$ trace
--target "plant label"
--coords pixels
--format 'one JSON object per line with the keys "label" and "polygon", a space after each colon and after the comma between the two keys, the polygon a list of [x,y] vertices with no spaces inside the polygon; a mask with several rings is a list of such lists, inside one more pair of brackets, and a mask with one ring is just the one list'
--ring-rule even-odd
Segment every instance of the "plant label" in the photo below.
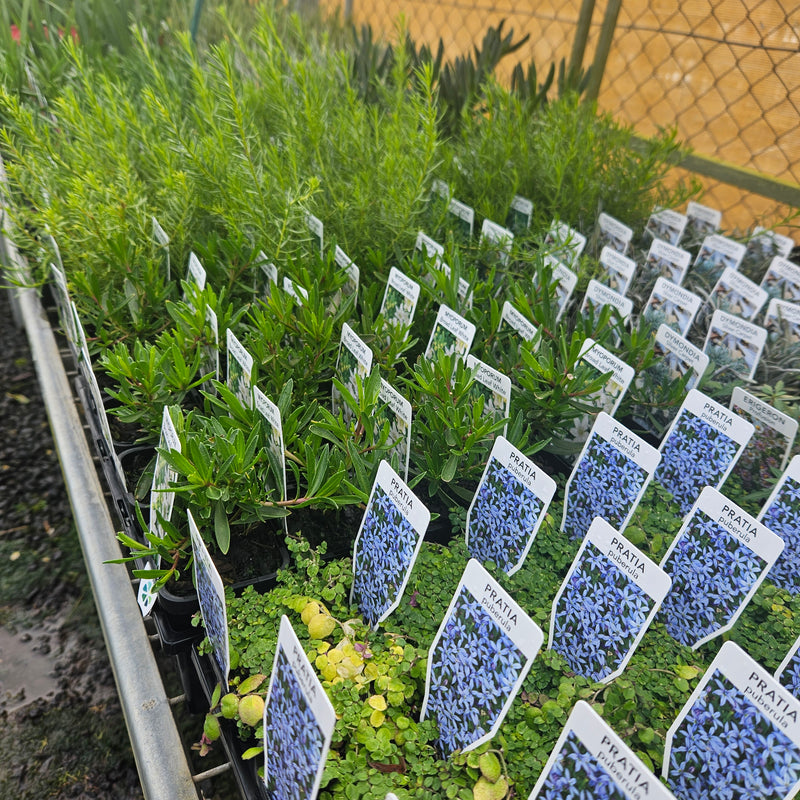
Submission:
{"label": "plant label", "polygon": [[166,279],[168,283],[171,279],[170,252],[170,239],[155,216],[152,216],[152,233],[155,244],[161,249]]}
{"label": "plant label", "polygon": [[662,323],[667,325],[682,337],[686,336],[702,303],[701,298],[692,292],[660,276],[656,280],[652,291],[647,303],[642,311],[642,316],[647,324],[654,329],[658,328]]}
{"label": "plant label", "polygon": [[[415,250],[421,252],[429,259],[433,259],[433,268],[437,270],[441,270],[449,280],[452,274],[452,270],[444,261],[444,247],[421,231],[419,231],[415,245]],[[464,278],[459,278],[458,282],[457,295],[465,304],[468,308],[472,308],[472,295],[469,284]],[[429,277],[428,283],[433,282]]]}
{"label": "plant label", "polygon": [[[476,402],[478,397],[482,397],[484,401],[482,416],[498,421],[508,418],[510,413],[510,404],[511,382],[510,378],[471,355],[467,355],[467,368],[476,370],[473,383],[470,391]],[[503,426],[503,435],[506,435],[507,423]]]}
{"label": "plant label", "polygon": [[636,262],[625,256],[606,245],[601,252],[600,259],[601,271],[598,281],[621,295],[625,295],[631,283],[636,267]]}
{"label": "plant label", "polygon": [[258,268],[257,275],[257,279],[260,278],[260,291],[257,291],[257,296],[264,300],[271,296],[272,289],[278,285],[278,271],[276,265],[269,260],[263,251],[259,251],[257,264]]}
{"label": "plant label", "polygon": [[429,258],[440,259],[444,259],[444,247],[422,231],[419,230],[415,244],[415,250],[419,251]]}
{"label": "plant label", "polygon": [[425,359],[436,359],[440,352],[449,355],[456,354],[459,358],[464,359],[469,351],[476,331],[475,325],[458,314],[443,303],[439,308],[436,319],[425,353]]}
{"label": "plant label", "polygon": [[357,298],[358,294],[360,279],[360,269],[340,247],[336,244],[334,253],[335,263],[346,276],[346,280],[344,285],[341,290],[334,299],[334,307],[338,307],[341,302],[342,296]]}
{"label": "plant label", "polygon": [[795,303],[800,302],[800,267],[784,257],[774,256],[761,282],[761,288],[765,290],[770,298],[774,298]]}
{"label": "plant label", "polygon": [[714,309],[720,309],[730,314],[752,321],[763,306],[767,299],[767,292],[736,270],[726,266],[713,289],[704,308],[706,319],[712,315]]}
{"label": "plant label", "polygon": [[657,276],[664,278],[674,284],[680,285],[688,269],[692,257],[689,252],[660,239],[654,239],[650,246],[643,271],[648,281]]}
{"label": "plant label", "polygon": [[448,201],[451,195],[451,191],[449,185],[444,181],[440,179],[433,179],[431,186],[431,196],[437,196],[444,201]]}
{"label": "plant label", "polygon": [[544,637],[540,628],[475,559],[470,559],[431,646],[427,664],[426,688],[420,720],[429,716],[436,720],[440,734],[439,749],[446,756],[458,749],[466,753],[488,741],[495,735],[541,647]]}
{"label": "plant label", "polygon": [[[218,318],[216,312],[209,304],[205,306],[205,333],[208,340],[201,346],[202,354],[202,364],[201,369],[204,374],[211,374],[213,380],[220,381],[220,351]],[[208,391],[215,391],[208,381],[205,386]]]}
{"label": "plant label", "polygon": [[324,226],[321,219],[309,213],[306,216],[306,224],[311,236],[313,250],[319,253],[320,258],[324,257]]}
{"label": "plant label", "polygon": [[[155,580],[154,578],[141,578],[137,592],[137,602],[143,617],[147,617],[150,613],[158,597],[158,593],[153,591]],[[144,565],[144,570],[149,571],[156,568],[152,560],[147,560]]]}
{"label": "plant label", "polygon": [[565,223],[554,220],[544,239],[544,247],[550,249],[550,254],[570,268],[574,268],[586,245],[586,237]]}
{"label": "plant label", "polygon": [[700,798],[749,797],[773,800],[789,800],[800,786],[800,703],[752,658],[733,641],[724,643],[675,721],[667,732],[662,773],[664,779],[678,800],[696,800]]}
{"label": "plant label", "polygon": [[750,239],[747,244],[747,258],[758,263],[764,263],[778,256],[784,259],[788,259],[795,244],[792,238],[778,234],[761,226],[756,226]]}
{"label": "plant label", "polygon": [[604,212],[601,212],[598,217],[598,230],[597,243],[599,247],[603,248],[608,247],[617,253],[624,256],[628,248],[633,235],[632,229]]}
{"label": "plant label", "polygon": [[706,486],[701,493],[667,551],[661,565],[672,579],[672,587],[662,606],[661,612],[667,632],[680,643],[694,649],[730,629],[784,548],[783,540],[714,488]]}
{"label": "plant label", "polygon": [[782,538],[785,543],[785,548],[768,576],[772,582],[794,595],[800,594],[800,456],[795,456],[790,462],[783,475],[758,515],[758,521]]}
{"label": "plant label", "polygon": [[532,201],[519,195],[515,195],[512,199],[506,221],[506,225],[516,236],[524,233],[530,228],[533,210],[533,205]]}
{"label": "plant label", "polygon": [[594,518],[598,516],[620,531],[624,530],[659,462],[658,451],[603,411],[598,414],[578,460],[566,484],[564,506],[561,528],[571,540],[583,539]]}
{"label": "plant label", "polygon": [[775,679],[792,694],[794,698],[800,701],[800,637],[798,637],[781,663],[775,673]]}
{"label": "plant label", "polygon": [[770,300],[764,321],[764,326],[768,333],[769,342],[781,342],[792,347],[800,342],[800,304],[774,298]]}
{"label": "plant label", "polygon": [[690,389],[660,447],[661,461],[654,477],[655,481],[670,491],[682,517],[689,511],[705,486],[720,487],[755,430],[752,423],[733,413],[720,404],[695,389]]}
{"label": "plant label", "polygon": [[263,715],[264,769],[263,782],[269,797],[290,797],[296,800],[315,800],[320,785],[336,721],[335,711],[286,615],[281,618],[277,645]]}
{"label": "plant label", "polygon": [[471,207],[453,198],[449,200],[448,209],[448,215],[452,221],[451,223],[454,235],[457,240],[467,241],[471,239],[473,235],[474,225],[474,209]]}
{"label": "plant label", "polygon": [[284,292],[291,296],[298,305],[301,306],[307,301],[309,294],[308,290],[303,287],[292,280],[288,276],[284,276],[283,281],[283,288]]}
{"label": "plant label", "polygon": [[498,435],[467,513],[466,532],[466,544],[471,557],[481,562],[492,561],[507,574],[511,575],[520,568],[529,551],[555,493],[556,483],[504,437]]}
{"label": "plant label", "polygon": [[[467,308],[472,309],[473,295],[470,285],[466,279],[459,277],[457,289],[457,297],[464,303]],[[452,271],[449,265],[440,260],[437,265],[440,270],[444,273],[448,280],[451,280]]]}
{"label": "plant label", "polygon": [[75,315],[72,310],[73,306],[69,293],[64,272],[55,265],[51,263],[50,267],[53,280],[53,294],[64,334],[66,338],[76,364],[80,363],[80,345],[75,322]]}
{"label": "plant label", "polygon": [[394,329],[404,331],[407,340],[420,292],[420,285],[393,266],[390,271],[380,310],[385,322]]}
{"label": "plant label", "polygon": [[660,607],[670,587],[670,578],[663,570],[603,519],[595,517],[553,602],[548,647],[560,653],[574,672],[593,681],[606,683],[621,674]]}
{"label": "plant label", "polygon": [[377,411],[377,418],[384,424],[389,422],[389,436],[388,441],[392,446],[388,455],[397,457],[398,471],[407,482],[410,459],[412,412],[412,407],[409,401],[382,378],[379,399],[381,403],[386,403],[385,407]]}
{"label": "plant label", "polygon": [[736,475],[742,480],[744,489],[748,492],[762,487],[765,476],[770,474],[771,469],[777,472],[785,468],[798,428],[798,421],[781,412],[737,386],[733,390],[730,407],[732,411],[750,421],[754,426],[754,434],[744,449],[735,466],[732,474]]}
{"label": "plant label", "polygon": [[[267,427],[268,437],[267,450],[271,457],[270,460],[272,469],[278,480],[279,495],[282,500],[287,500],[287,488],[286,473],[285,450],[280,409],[257,386],[253,387],[254,403],[256,409],[263,419]],[[286,528],[286,517],[283,522]]]}
{"label": "plant label", "polygon": [[703,349],[713,363],[715,370],[723,376],[728,376],[730,380],[752,379],[754,375],[767,339],[767,330],[721,310],[716,310],[713,314]]}
{"label": "plant label", "polygon": [[[580,359],[594,368],[598,376],[611,373],[605,383],[597,393],[585,400],[594,405],[599,411],[603,411],[610,416],[614,415],[630,385],[634,377],[635,372],[633,368],[615,356],[592,339],[588,337],[583,344]],[[598,412],[590,412],[574,421],[569,435],[573,442],[580,443],[585,442]]]}
{"label": "plant label", "polygon": [[191,308],[194,308],[191,302],[190,298],[194,295],[202,292],[205,287],[207,278],[206,271],[197,256],[191,251],[189,258],[186,278],[187,290],[184,292],[183,299]]}
{"label": "plant label", "polygon": [[710,285],[716,281],[726,268],[737,270],[743,259],[746,249],[745,245],[726,237],[714,234],[705,238],[692,267],[693,274],[702,278]]}
{"label": "plant label", "polygon": [[514,239],[514,235],[512,231],[488,219],[483,220],[480,239],[479,241],[481,245],[491,249],[495,252],[500,263],[505,266],[509,261]]}
{"label": "plant label", "polygon": [[[170,521],[173,509],[175,493],[169,486],[177,480],[177,473],[169,465],[160,451],[168,451],[181,452],[181,443],[167,406],[164,406],[159,445],[157,452],[150,495],[149,533],[160,539],[164,539],[166,535],[160,520]],[[160,556],[156,561],[156,568],[160,567]]]}
{"label": "plant label", "polygon": [[353,581],[350,597],[350,605],[357,605],[366,623],[376,629],[380,622],[384,621],[399,604],[430,521],[430,512],[386,461],[381,460],[355,543],[353,559]]}
{"label": "plant label", "polygon": [[530,342],[534,340],[538,334],[538,330],[534,324],[529,320],[509,302],[505,301],[502,308],[500,322],[498,328],[498,333],[500,333],[506,325],[524,340]]}
{"label": "plant label", "polygon": [[645,227],[645,234],[649,234],[654,239],[658,239],[674,246],[678,245],[683,235],[688,222],[687,217],[679,212],[669,209],[660,209],[651,214]]}
{"label": "plant label", "polygon": [[205,544],[191,512],[187,509],[187,515],[193,554],[193,566],[194,580],[198,595],[200,610],[206,634],[213,648],[213,654],[227,689],[230,666],[229,638],[224,586],[220,575]]}
{"label": "plant label", "polygon": [[566,800],[580,797],[615,800],[675,800],[669,791],[586,701],[579,700],[575,705],[528,800]]}
{"label": "plant label", "polygon": [[239,400],[245,408],[253,408],[252,375],[254,359],[237,338],[231,329],[227,329],[226,333],[227,355],[227,387]]}
{"label": "plant label", "polygon": [[694,201],[689,201],[686,214],[687,220],[687,230],[693,238],[699,240],[710,235],[716,234],[721,225],[722,217],[722,212],[718,210],[698,203]]}
{"label": "plant label", "polygon": [[[606,286],[594,279],[591,278],[579,313],[589,315],[596,320],[603,306],[610,306],[619,313],[622,325],[626,325],[633,308],[633,301]],[[620,338],[617,333],[616,338],[618,343]]]}
{"label": "plant label", "polygon": [[556,316],[556,323],[560,320],[578,283],[578,277],[576,273],[564,265],[554,257],[548,254],[544,256],[544,263],[546,267],[550,268],[552,279],[555,283],[555,298],[557,311]]}
{"label": "plant label", "polygon": [[[359,395],[358,384],[364,382],[372,369],[373,354],[369,347],[352,329],[348,324],[344,322],[342,330],[339,351],[334,375],[346,388],[356,401]],[[339,390],[334,383],[332,390],[332,407],[335,414],[342,399]],[[349,419],[352,415],[352,411],[348,405],[344,409],[345,418]]]}

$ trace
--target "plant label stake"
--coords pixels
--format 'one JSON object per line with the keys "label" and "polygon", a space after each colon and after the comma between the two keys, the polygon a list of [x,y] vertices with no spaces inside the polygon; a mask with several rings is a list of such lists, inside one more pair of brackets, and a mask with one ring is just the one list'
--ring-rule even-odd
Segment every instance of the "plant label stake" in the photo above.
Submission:
{"label": "plant label stake", "polygon": [[390,426],[389,437],[388,441],[393,444],[388,456],[397,455],[399,472],[403,476],[403,480],[407,481],[410,458],[412,413],[412,407],[409,401],[393,388],[385,379],[381,378],[381,385],[379,393],[379,401],[387,405],[377,410],[376,415],[382,425],[387,421]]}
{"label": "plant label stake", "polygon": [[338,308],[343,296],[352,297],[356,300],[358,295],[360,276],[360,272],[359,268],[353,260],[346,254],[342,248],[336,245],[334,252],[334,258],[337,265],[346,276],[346,281],[344,285],[333,301],[334,308]]}
{"label": "plant label stake", "polygon": [[678,245],[683,235],[688,221],[686,216],[674,210],[668,209],[657,209],[649,218],[644,233],[656,239],[662,240],[674,246]]}
{"label": "plant label stake", "polygon": [[516,236],[524,233],[530,228],[533,210],[533,205],[532,201],[519,195],[515,195],[512,199],[506,221],[506,225]]}
{"label": "plant label stake", "polygon": [[308,212],[306,216],[306,224],[312,238],[312,246],[319,254],[320,258],[324,258],[324,226],[321,220]]}
{"label": "plant label stake", "polygon": [[767,330],[721,310],[717,310],[713,314],[703,349],[708,354],[716,369],[730,380],[752,379],[754,375],[767,339]]}
{"label": "plant label stake", "polygon": [[687,514],[705,486],[720,487],[755,430],[753,424],[733,413],[720,404],[695,389],[690,389],[660,447],[661,462],[654,476],[654,480],[670,492],[681,516]]}
{"label": "plant label stake", "polygon": [[733,641],[724,643],[695,690],[668,731],[666,737],[662,775],[678,800],[694,800],[729,796],[743,798],[742,787],[748,787],[746,796],[774,800],[789,800],[800,786],[800,703],[765,670]]}
{"label": "plant label stake", "polygon": [[299,306],[302,306],[308,298],[308,290],[295,282],[287,276],[284,276],[283,281],[283,290],[294,299]]}
{"label": "plant label stake", "polygon": [[189,258],[187,273],[185,282],[187,286],[183,296],[183,300],[190,308],[194,309],[190,299],[191,296],[201,293],[205,287],[207,278],[206,271],[195,254],[191,252]]}
{"label": "plant label stake", "polygon": [[800,593],[800,456],[795,456],[791,462],[758,515],[757,520],[783,539],[785,548],[770,572],[769,579],[774,583],[795,595]]}
{"label": "plant label stake", "polygon": [[730,267],[726,267],[715,284],[707,301],[702,310],[698,321],[706,324],[716,308],[731,314],[752,321],[763,306],[767,299],[767,292],[745,276]]}
{"label": "plant label stake", "polygon": [[694,293],[663,277],[659,276],[656,280],[649,298],[642,312],[642,317],[651,328],[655,328],[664,323],[682,337],[686,336],[702,303],[701,298]]}
{"label": "plant label stake", "polygon": [[200,609],[206,634],[212,645],[214,656],[227,689],[230,666],[229,638],[224,586],[220,575],[204,542],[191,512],[187,510],[187,514],[193,553],[193,562],[194,580],[198,595]]}
{"label": "plant label stake", "polygon": [[700,239],[709,235],[716,234],[720,228],[722,219],[722,212],[716,209],[702,205],[694,201],[689,201],[687,205],[687,229],[694,239]]}
{"label": "plant label stake", "polygon": [[452,197],[449,202],[448,207],[448,217],[451,221],[452,229],[454,237],[457,241],[468,242],[473,237],[474,223],[474,209]]}
{"label": "plant label stake", "polygon": [[[272,289],[278,285],[278,271],[276,265],[270,261],[263,251],[259,251],[257,260],[256,283],[256,297],[265,300],[271,296]],[[258,289],[259,281],[260,277],[260,290]]]}
{"label": "plant label stake", "polygon": [[500,321],[498,327],[498,334],[506,326],[516,332],[520,337],[526,341],[533,341],[536,337],[538,333],[537,327],[514,306],[510,302],[505,301],[502,308]]}
{"label": "plant label stake", "polygon": [[670,792],[586,701],[579,700],[575,705],[528,800],[577,797],[604,798],[619,800],[675,800]]}
{"label": "plant label stake", "polygon": [[407,340],[420,293],[420,285],[396,268],[391,267],[380,310],[380,314],[388,326],[395,330],[404,331],[404,338]]}
{"label": "plant label stake", "polygon": [[168,283],[171,279],[170,252],[170,239],[155,216],[152,216],[152,231],[153,239],[157,247],[161,248],[166,279]]}
{"label": "plant label stake", "polygon": [[769,297],[792,302],[800,302],[800,266],[787,260],[788,254],[784,257],[778,255],[773,258],[761,282],[761,288],[765,290]]}
{"label": "plant label stake", "polygon": [[682,644],[694,649],[730,629],[784,548],[783,540],[715,489],[707,486],[699,496],[663,559],[661,566],[672,577],[672,588],[662,606],[661,614],[668,633]]}
{"label": "plant label stake", "polygon": [[[344,322],[342,330],[339,350],[335,372],[335,376],[347,389],[356,401],[358,400],[358,386],[359,382],[363,383],[371,371],[373,356],[371,349],[352,329],[348,324]],[[332,408],[335,415],[341,401],[341,393],[334,383],[332,390]],[[353,413],[351,408],[346,405],[344,409],[345,419],[350,419]]]}
{"label": "plant label stake", "polygon": [[[253,390],[255,408],[261,415],[268,428],[269,433],[268,444],[268,451],[271,457],[270,461],[277,466],[277,476],[280,482],[279,493],[281,500],[287,500],[287,494],[285,448],[282,427],[281,413],[279,407],[270,400],[256,385]],[[288,536],[288,526],[287,517],[283,518],[285,532]]]}
{"label": "plant label stake", "polygon": [[254,361],[253,357],[243,346],[230,328],[226,330],[227,341],[227,387],[239,400],[245,408],[252,408],[253,403],[252,380],[252,373]]}
{"label": "plant label stake", "polygon": [[748,241],[746,257],[753,257],[760,262],[765,262],[777,256],[783,259],[788,259],[795,245],[794,240],[790,237],[779,234],[762,226],[756,226],[753,232],[752,238]]}
{"label": "plant label stake", "polygon": [[544,247],[550,250],[549,254],[570,268],[574,268],[586,245],[586,237],[565,223],[553,220],[544,240]]}
{"label": "plant label stake", "polygon": [[608,247],[617,253],[624,256],[626,253],[633,235],[632,229],[604,212],[601,212],[598,217],[598,229],[597,246],[603,248]]}
{"label": "plant label stake", "polygon": [[554,297],[557,309],[556,318],[556,323],[560,320],[568,305],[571,297],[578,283],[578,278],[577,274],[562,263],[555,257],[549,254],[544,254],[544,266],[550,270],[551,280],[555,282]]}
{"label": "plant label stake", "polygon": [[598,281],[621,295],[626,294],[634,275],[636,268],[636,262],[606,245],[601,252],[599,260],[602,270]]}
{"label": "plant label stake", "polygon": [[[591,278],[580,309],[581,315],[589,316],[596,321],[603,306],[610,306],[618,312],[621,319],[621,324],[626,325],[633,309],[633,301],[596,280]],[[615,342],[619,345],[620,335],[615,332]]]}
{"label": "plant label stake", "polygon": [[446,756],[458,749],[467,752],[490,740],[496,733],[543,643],[543,633],[538,626],[475,559],[470,559],[429,651],[425,693],[420,720],[430,716],[436,720],[440,734],[439,749]]}
{"label": "plant label stake", "polygon": [[[509,418],[510,405],[511,381],[509,377],[496,370],[468,353],[467,358],[467,367],[471,370],[475,369],[474,380],[470,389],[475,400],[482,396],[484,402],[482,416],[498,421]],[[507,421],[503,428],[502,434],[505,435],[507,428]]]}
{"label": "plant label stake", "polygon": [[746,250],[746,246],[729,238],[716,234],[712,234],[704,239],[697,256],[692,266],[692,274],[703,279],[708,284],[713,284],[727,267],[737,270],[743,259]]}
{"label": "plant label stake", "polygon": [[53,280],[53,294],[63,331],[66,337],[71,352],[76,365],[80,363],[80,347],[75,320],[76,312],[73,314],[73,304],[70,297],[64,272],[52,263],[50,267]]}
{"label": "plant label stake", "polygon": [[560,653],[573,671],[594,681],[606,683],[621,674],[656,614],[669,589],[671,580],[665,572],[602,518],[595,517],[553,602],[548,647]]}
{"label": "plant label stake", "polygon": [[782,342],[790,346],[796,345],[800,340],[800,305],[796,302],[792,302],[773,298],[770,302],[764,320],[764,326],[768,332],[769,342]]}
{"label": "plant label stake", "polygon": [[495,442],[467,514],[466,531],[466,545],[471,556],[481,562],[491,560],[509,576],[519,569],[528,553],[556,490],[556,482],[502,436],[498,436]]}
{"label": "plant label stake", "polygon": [[582,539],[587,533],[594,518],[599,516],[618,530],[624,530],[659,462],[658,451],[605,412],[599,412],[587,440],[565,487],[564,511],[561,526],[571,540]]}
{"label": "plant label stake", "polygon": [[[206,373],[211,373],[213,380],[220,381],[220,365],[219,328],[217,315],[215,311],[210,305],[206,305],[205,311],[206,333],[208,337],[208,342],[202,345],[203,360],[201,369]],[[212,383],[208,382],[205,384],[207,391],[216,393]]]}
{"label": "plant label stake", "polygon": [[355,542],[353,560],[353,581],[350,598],[351,605],[357,605],[366,623],[375,629],[398,606],[419,551],[430,520],[430,512],[386,461],[381,461]]}
{"label": "plant label stake", "polygon": [[475,325],[442,303],[439,308],[436,319],[425,353],[425,359],[436,359],[440,351],[449,356],[455,354],[463,360],[469,351],[476,332]]}
{"label": "plant label stake", "polygon": [[[506,228],[488,219],[484,219],[482,224],[481,235],[479,241],[480,246],[484,247],[491,250],[501,265],[506,266],[509,262],[514,240],[514,234]],[[490,261],[494,260],[490,257]]]}
{"label": "plant label stake", "polygon": [[644,278],[648,283],[657,276],[665,279],[676,285],[680,285],[687,272],[691,259],[691,254],[687,251],[660,239],[654,239],[648,252],[643,271]]}
{"label": "plant label stake", "polygon": [[264,749],[265,763],[263,780],[269,797],[290,797],[299,800],[313,800],[317,795],[329,750],[336,718],[335,711],[286,615],[281,619],[275,656],[263,715]]}

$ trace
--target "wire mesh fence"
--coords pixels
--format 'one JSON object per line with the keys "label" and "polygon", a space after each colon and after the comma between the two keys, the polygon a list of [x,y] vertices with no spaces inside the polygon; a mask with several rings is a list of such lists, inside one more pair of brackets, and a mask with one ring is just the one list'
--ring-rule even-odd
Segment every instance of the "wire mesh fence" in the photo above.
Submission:
{"label": "wire mesh fence", "polygon": [[[676,126],[679,139],[699,154],[797,185],[800,179],[800,8],[787,0],[700,0],[696,2],[626,0],[619,14],[598,97],[598,106],[647,137],[662,127]],[[568,61],[581,11],[581,0],[519,0],[513,3],[472,0],[345,0],[345,11],[357,27],[368,23],[375,32],[391,38],[400,20],[415,40],[435,46],[441,37],[447,58],[469,51],[489,27],[506,20],[506,31],[513,29],[517,38],[530,34],[529,42],[514,55],[514,63],[501,64],[500,79],[507,78],[515,62],[535,63],[540,72],[563,59]],[[725,229],[748,229],[757,221],[783,221],[792,212],[789,207],[716,180],[705,179],[703,202],[722,210]],[[584,66],[592,62],[608,0],[597,0],[588,36]]]}

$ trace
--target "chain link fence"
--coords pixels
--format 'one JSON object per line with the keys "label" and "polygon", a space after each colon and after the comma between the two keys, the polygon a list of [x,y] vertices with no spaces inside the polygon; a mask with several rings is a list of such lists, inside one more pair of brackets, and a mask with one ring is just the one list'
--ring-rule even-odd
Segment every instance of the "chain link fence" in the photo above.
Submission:
{"label": "chain link fence", "polygon": [[[784,222],[793,210],[776,198],[795,194],[800,175],[800,6],[784,0],[700,0],[693,2],[626,0],[619,13],[598,97],[599,107],[648,137],[662,127],[676,126],[679,138],[698,155],[740,169],[732,184],[710,178],[701,179],[705,192],[701,201],[722,211],[724,229],[746,231],[756,222]],[[500,79],[506,78],[515,62],[534,62],[541,74],[554,62],[569,58],[581,14],[582,0],[526,0],[491,2],[477,0],[345,0],[344,12],[357,27],[368,23],[376,34],[393,37],[400,19],[415,40],[436,46],[441,37],[448,59],[471,50],[488,28],[506,20],[504,31],[515,30],[515,39],[530,34],[527,44],[501,65]],[[593,61],[609,0],[598,0],[589,27],[584,67]],[[745,190],[749,182],[741,169],[782,181],[784,188],[771,198]],[[686,174],[676,168],[675,179]]]}

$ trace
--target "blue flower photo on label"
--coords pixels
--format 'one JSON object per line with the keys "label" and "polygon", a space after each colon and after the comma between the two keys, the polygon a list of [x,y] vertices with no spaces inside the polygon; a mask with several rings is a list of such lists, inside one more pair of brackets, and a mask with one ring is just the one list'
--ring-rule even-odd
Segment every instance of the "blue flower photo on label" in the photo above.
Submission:
{"label": "blue flower photo on label", "polygon": [[469,547],[470,555],[481,562],[492,561],[506,573],[520,561],[542,510],[542,501],[509,470],[496,459],[492,458],[470,514]]}
{"label": "blue flower photo on label", "polygon": [[584,677],[598,681],[602,680],[617,669],[633,645],[637,636],[644,626],[654,603],[653,599],[591,542],[588,542],[558,601],[554,618],[554,649],[564,657],[572,670]]}
{"label": "blue flower photo on label", "polygon": [[268,795],[273,800],[311,800],[318,769],[324,746],[323,733],[282,648],[279,647],[274,670],[275,674],[265,714],[264,745],[267,763],[267,767],[264,781]]}
{"label": "blue flower photo on label", "polygon": [[748,798],[784,798],[800,778],[800,749],[737,688],[717,669],[675,733],[670,753],[668,784],[678,800],[744,800]]}
{"label": "blue flower photo on label", "polygon": [[785,548],[768,574],[769,580],[793,594],[800,592],[800,484],[788,476],[760,520],[764,525],[782,538],[785,543]]}
{"label": "blue flower photo on label", "polygon": [[794,653],[778,677],[779,682],[792,693],[794,697],[800,700],[800,647]]}
{"label": "blue flower photo on label", "polygon": [[446,756],[476,741],[489,732],[500,715],[509,695],[513,692],[527,662],[523,653],[466,588],[462,587],[436,646],[431,655],[430,688],[428,708],[439,729],[439,747]]}
{"label": "blue flower photo on label", "polygon": [[737,611],[760,576],[766,562],[718,523],[698,509],[677,541],[674,548],[663,564],[663,568],[672,577],[672,586],[659,612],[669,634],[682,644],[692,647],[702,639],[713,634],[728,623]]}
{"label": "blue flower photo on label", "polygon": [[580,461],[571,479],[563,528],[571,540],[584,538],[595,516],[600,516],[616,528],[621,529],[648,478],[648,472],[610,443],[595,433],[590,436]]}
{"label": "blue flower photo on label", "polygon": [[397,598],[410,565],[414,558],[418,535],[411,524],[380,485],[376,485],[372,499],[366,512],[354,555],[353,599],[367,623],[374,626]]}

